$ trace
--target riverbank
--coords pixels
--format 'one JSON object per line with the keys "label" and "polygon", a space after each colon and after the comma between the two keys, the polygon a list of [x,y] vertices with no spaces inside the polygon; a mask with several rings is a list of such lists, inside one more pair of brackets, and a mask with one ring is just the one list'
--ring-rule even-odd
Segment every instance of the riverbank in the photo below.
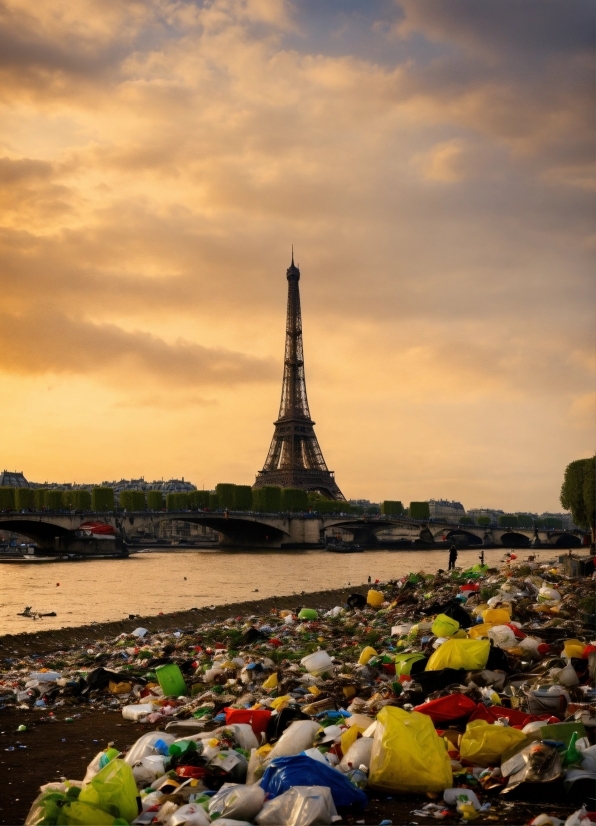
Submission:
{"label": "riverbank", "polygon": [[303,604],[329,609],[337,605],[343,605],[350,593],[365,593],[369,585],[364,585],[317,591],[312,593],[292,594],[270,597],[174,612],[143,616],[137,615],[128,619],[111,622],[94,623],[55,630],[44,630],[0,636],[0,659],[36,655],[43,655],[84,646],[105,638],[112,638],[120,634],[129,634],[137,628],[142,627],[152,632],[191,627],[210,621],[221,621],[230,616],[266,615],[273,610],[288,608],[294,610]]}

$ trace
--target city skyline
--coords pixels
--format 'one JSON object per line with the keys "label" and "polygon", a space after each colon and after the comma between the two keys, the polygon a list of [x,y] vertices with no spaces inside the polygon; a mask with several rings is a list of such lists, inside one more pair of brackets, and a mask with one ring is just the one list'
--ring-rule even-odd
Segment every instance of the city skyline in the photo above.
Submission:
{"label": "city skyline", "polygon": [[492,501],[505,510],[555,511],[566,464],[594,453],[594,243],[593,220],[594,9],[591,3],[395,0],[322,4],[309,0],[241,0],[50,3],[8,0],[0,16],[0,35],[6,44],[0,69],[2,215],[0,219],[0,389],[0,457],[4,466],[23,468],[30,479],[189,478],[200,488],[224,479],[251,485],[267,451],[282,378],[287,267],[293,242],[300,267],[308,390],[318,437],[346,497],[426,499],[432,490],[476,508]]}

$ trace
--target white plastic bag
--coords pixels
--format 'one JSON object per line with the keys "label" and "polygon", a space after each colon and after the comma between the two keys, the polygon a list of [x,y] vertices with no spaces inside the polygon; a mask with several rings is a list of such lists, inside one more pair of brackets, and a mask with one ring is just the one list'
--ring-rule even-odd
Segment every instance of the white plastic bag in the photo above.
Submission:
{"label": "white plastic bag", "polygon": [[249,821],[253,819],[261,810],[265,801],[265,792],[259,785],[243,785],[226,783],[221,788],[211,799],[208,809],[211,817],[215,815]]}
{"label": "white plastic bag", "polygon": [[512,629],[505,625],[498,625],[488,629],[488,636],[494,643],[498,647],[505,650],[516,647],[518,642]]}
{"label": "white plastic bag", "polygon": [[198,804],[193,803],[189,803],[180,807],[167,821],[167,826],[210,826],[210,820],[202,807]]}
{"label": "white plastic bag", "polygon": [[318,723],[308,720],[299,720],[292,723],[284,732],[266,758],[267,763],[278,757],[294,755],[306,750],[313,745],[315,736],[320,727]]}
{"label": "white plastic bag", "polygon": [[225,730],[232,732],[235,740],[239,747],[249,752],[254,748],[258,748],[259,743],[255,734],[252,728],[249,724],[244,723],[240,724],[233,724],[225,726]]}
{"label": "white plastic bag", "polygon": [[155,744],[161,740],[167,746],[171,745],[176,739],[174,736],[168,733],[159,731],[152,731],[141,736],[132,746],[124,758],[125,762],[132,766],[143,758],[155,753]]}
{"label": "white plastic bag", "polygon": [[254,820],[258,826],[304,826],[310,826],[315,823],[320,824],[331,824],[338,817],[329,786],[295,786],[272,800],[266,802],[261,811]]}

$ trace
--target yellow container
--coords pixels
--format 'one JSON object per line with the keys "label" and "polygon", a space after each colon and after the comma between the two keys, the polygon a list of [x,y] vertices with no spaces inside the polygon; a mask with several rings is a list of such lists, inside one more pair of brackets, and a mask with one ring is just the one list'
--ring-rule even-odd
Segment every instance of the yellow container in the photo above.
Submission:
{"label": "yellow container", "polygon": [[481,613],[484,623],[489,623],[493,625],[501,625],[510,622],[511,618],[510,612],[504,608],[489,608]]}
{"label": "yellow container", "polygon": [[467,630],[470,638],[473,639],[488,638],[488,630],[493,627],[491,623],[484,623],[473,626]]}
{"label": "yellow container", "polygon": [[368,592],[367,598],[367,602],[370,606],[375,607],[380,607],[385,600],[384,594],[371,588]]}
{"label": "yellow container", "polygon": [[372,657],[377,656],[376,650],[370,646],[366,646],[361,653],[358,661],[360,665],[365,665],[369,662]]}
{"label": "yellow container", "polygon": [[569,639],[564,642],[564,656],[570,658],[581,658],[583,654],[586,644],[576,639]]}

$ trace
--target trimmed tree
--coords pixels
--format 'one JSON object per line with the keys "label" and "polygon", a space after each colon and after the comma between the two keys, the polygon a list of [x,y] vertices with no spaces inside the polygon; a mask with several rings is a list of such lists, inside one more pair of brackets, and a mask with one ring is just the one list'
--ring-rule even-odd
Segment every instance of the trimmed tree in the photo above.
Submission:
{"label": "trimmed tree", "polygon": [[171,492],[166,495],[166,507],[168,511],[187,510],[190,508],[190,497],[188,492]]}
{"label": "trimmed tree", "polygon": [[593,544],[595,540],[596,510],[595,493],[595,474],[596,456],[588,459],[577,460],[569,464],[566,468],[560,496],[560,500],[563,507],[571,512],[575,524],[581,527],[591,529]]}
{"label": "trimmed tree", "polygon": [[44,501],[46,509],[54,511],[64,510],[63,495],[63,491],[55,489],[45,490]]}
{"label": "trimmed tree", "polygon": [[150,490],[147,494],[147,508],[150,510],[159,511],[163,510],[164,506],[164,499],[162,491],[158,490]]}
{"label": "trimmed tree", "polygon": [[459,520],[459,524],[462,525],[472,526],[476,524],[473,518],[467,515],[463,515]]}
{"label": "trimmed tree", "polygon": [[519,527],[518,517],[514,514],[503,514],[498,517],[498,526],[506,528],[515,528]]}
{"label": "trimmed tree", "polygon": [[412,519],[423,520],[430,518],[430,513],[429,504],[426,500],[425,502],[411,502],[409,509],[409,514]]}
{"label": "trimmed tree", "polygon": [[9,486],[0,487],[0,510],[4,511],[11,510],[15,510],[15,488]]}
{"label": "trimmed tree", "polygon": [[545,529],[563,529],[563,522],[561,518],[555,517],[546,517],[541,521],[543,521],[543,525]]}
{"label": "trimmed tree", "polygon": [[140,490],[121,490],[119,497],[119,507],[124,510],[131,511],[141,511],[145,510],[145,493]]}
{"label": "trimmed tree", "polygon": [[35,510],[42,510],[45,506],[45,497],[46,489],[42,488],[38,488],[34,490],[35,496]]}
{"label": "trimmed tree", "polygon": [[218,498],[220,508],[225,509],[232,510],[234,509],[235,491],[235,485],[230,483],[218,483],[215,488],[215,492]]}
{"label": "trimmed tree", "polygon": [[29,488],[15,488],[15,508],[20,511],[25,510],[35,510],[35,494],[33,489]]}
{"label": "trimmed tree", "polygon": [[220,508],[218,494],[213,491],[209,491],[209,502],[208,507],[212,510],[216,510]]}
{"label": "trimmed tree", "polygon": [[279,513],[281,510],[281,487],[275,486],[264,486],[264,487],[252,490],[253,500],[253,510],[263,513]]}
{"label": "trimmed tree", "polygon": [[100,487],[102,486],[93,488],[91,496],[92,500],[92,511],[101,512],[113,511],[115,508],[115,504],[114,489],[109,487]]}
{"label": "trimmed tree", "polygon": [[248,485],[234,485],[234,510],[241,511],[248,511],[252,509],[252,488]]}
{"label": "trimmed tree", "polygon": [[523,528],[529,529],[533,528],[534,522],[533,518],[531,514],[525,513],[518,513],[517,515],[518,523],[518,527]]}
{"label": "trimmed tree", "polygon": [[398,500],[386,500],[381,503],[381,514],[386,515],[398,516],[402,514],[404,510],[402,502]]}
{"label": "trimmed tree", "polygon": [[282,511],[297,511],[302,512],[308,510],[308,501],[307,492],[304,490],[296,488],[282,488],[281,493],[281,507]]}
{"label": "trimmed tree", "polygon": [[190,493],[190,504],[192,508],[202,509],[209,507],[209,491],[201,490],[197,490]]}
{"label": "trimmed tree", "polygon": [[491,521],[490,517],[486,516],[481,516],[477,517],[476,521],[479,526],[486,527],[490,526],[491,522]]}

